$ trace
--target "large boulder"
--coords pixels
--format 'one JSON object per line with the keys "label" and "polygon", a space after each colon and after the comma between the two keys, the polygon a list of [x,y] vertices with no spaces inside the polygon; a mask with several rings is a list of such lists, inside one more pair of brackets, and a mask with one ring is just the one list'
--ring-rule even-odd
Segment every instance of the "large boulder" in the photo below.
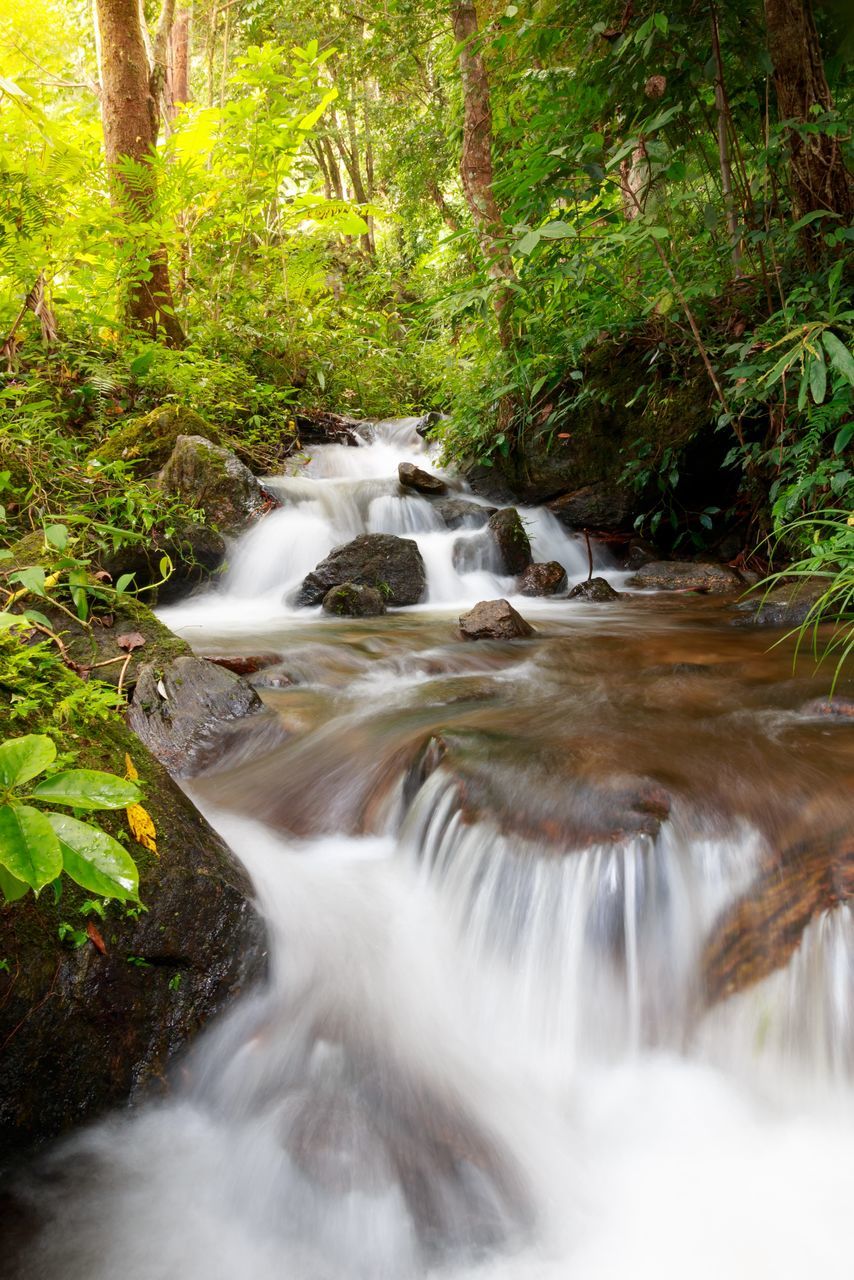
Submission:
{"label": "large boulder", "polygon": [[[175,602],[206,581],[221,568],[226,556],[226,544],[220,533],[205,523],[179,519],[168,533],[152,530],[147,538],[101,554],[98,561],[99,568],[109,573],[114,583],[125,574],[134,574],[133,586],[137,589],[159,584],[153,592],[147,593],[147,598],[163,604]],[[167,555],[173,568],[162,584],[161,561]]]}
{"label": "large boulder", "polygon": [[147,664],[141,668],[128,715],[128,725],[175,777],[190,776],[199,772],[214,758],[222,753],[233,725],[248,715],[263,712],[263,704],[254,689],[244,678],[222,667],[193,656],[183,656],[175,659],[164,667]]}
{"label": "large boulder", "polygon": [[620,594],[603,577],[595,576],[584,581],[573,587],[568,594],[568,598],[585,600],[591,602],[608,602],[620,598]]}
{"label": "large boulder", "polygon": [[510,575],[519,575],[533,562],[529,539],[518,511],[513,506],[498,511],[490,517],[487,526],[498,550],[501,563],[501,572]]}
{"label": "large boulder", "polygon": [[548,509],[569,529],[590,529],[608,532],[619,532],[631,529],[637,510],[637,498],[626,489],[605,480],[576,489],[549,502]]}
{"label": "large boulder", "polygon": [[640,588],[662,591],[690,591],[708,594],[732,594],[744,590],[744,582],[735,570],[721,564],[667,561],[655,561],[643,565],[632,580],[632,585]]}
{"label": "large boulder", "polygon": [[89,461],[104,463],[121,459],[135,463],[135,474],[144,477],[153,475],[166,464],[180,436],[202,437],[215,444],[221,443],[222,437],[218,428],[207,422],[192,410],[180,405],[167,404],[141,416],[124,421],[93,451]]}
{"label": "large boulder", "polygon": [[496,508],[484,505],[462,498],[440,498],[433,503],[433,510],[441,517],[447,528],[454,530],[460,528],[479,528],[485,525],[491,516],[495,514]]}
{"label": "large boulder", "polygon": [[296,596],[296,604],[306,606],[321,604],[330,589],[346,583],[374,587],[390,605],[414,605],[423,597],[426,587],[426,569],[416,542],[389,534],[364,534],[335,549],[306,576]]}
{"label": "large boulder", "polygon": [[782,584],[769,591],[760,589],[755,590],[749,599],[735,606],[741,615],[736,620],[736,625],[754,625],[774,627],[799,627],[804,623],[818,600],[827,591],[827,581],[822,579],[797,579]]}
{"label": "large boulder", "polygon": [[179,498],[190,506],[204,510],[207,521],[227,535],[240,533],[265,510],[266,496],[250,470],[231,452],[198,435],[178,437],[173,452],[157,477],[156,484],[161,491]]}
{"label": "large boulder", "polygon": [[464,640],[495,639],[503,640],[528,637],[534,634],[534,628],[504,599],[480,602],[459,619],[460,631]]}
{"label": "large boulder", "polygon": [[444,480],[428,472],[409,462],[401,462],[398,468],[398,475],[401,486],[429,496],[442,495],[447,492],[447,486]]}
{"label": "large boulder", "polygon": [[554,595],[564,591],[567,585],[567,575],[563,566],[554,560],[549,562],[531,564],[526,568],[519,579],[518,588],[521,594],[528,596],[545,596]]}
{"label": "large boulder", "polygon": [[386,607],[381,593],[373,587],[350,583],[344,583],[331,589],[324,597],[322,605],[324,612],[337,616],[352,617],[367,617],[385,614]]}
{"label": "large boulder", "polygon": [[[143,786],[143,801],[156,830],[156,852],[129,843],[140,870],[140,895],[147,911],[127,912],[117,903],[107,907],[103,920],[89,914],[90,928],[81,947],[61,943],[58,928],[64,922],[87,934],[86,892],[65,877],[61,899],[50,892],[28,896],[0,910],[0,1028],[0,1149],[5,1155],[55,1136],[148,1089],[161,1090],[170,1060],[217,1010],[265,971],[264,928],[254,909],[248,879],[220,839],[166,772],[116,716],[92,723],[91,732],[77,738],[80,765],[124,773],[126,754],[133,761]],[[125,813],[98,813],[99,823],[117,837],[129,838]]]}

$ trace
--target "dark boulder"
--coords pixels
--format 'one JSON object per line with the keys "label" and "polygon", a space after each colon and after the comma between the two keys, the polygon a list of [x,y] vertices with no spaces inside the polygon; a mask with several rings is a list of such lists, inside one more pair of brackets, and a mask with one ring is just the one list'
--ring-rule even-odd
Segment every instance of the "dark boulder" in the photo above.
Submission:
{"label": "dark boulder", "polygon": [[[220,533],[206,524],[187,520],[178,520],[170,533],[166,534],[153,530],[145,540],[128,544],[116,550],[103,552],[98,561],[99,568],[109,573],[115,584],[125,574],[134,574],[133,585],[137,589],[159,583],[155,591],[146,593],[149,601],[156,600],[162,604],[175,602],[209,579],[224,564],[226,545]],[[161,565],[164,556],[168,557],[172,567],[163,583]]]}
{"label": "dark boulder", "polygon": [[518,511],[513,506],[499,510],[490,517],[487,526],[498,549],[501,565],[500,572],[510,575],[519,575],[533,562],[529,539]]}
{"label": "dark boulder", "polygon": [[[66,879],[60,902],[50,893],[27,897],[0,911],[0,954],[9,965],[0,974],[0,1150],[9,1155],[74,1127],[146,1090],[162,1090],[169,1061],[229,999],[264,974],[265,930],[254,909],[249,881],[223,842],[163,768],[117,717],[97,722],[80,763],[123,774],[126,754],[134,763],[144,788],[143,801],[156,829],[156,853],[130,842],[140,873],[140,897],[148,910],[130,914],[117,904],[107,907],[104,919],[91,918],[101,945],[91,933],[79,948],[63,945],[57,934],[61,921],[87,931],[81,904],[88,895]],[[128,836],[124,811],[97,815],[100,824],[116,837]]]}
{"label": "dark boulder", "polygon": [[398,606],[415,604],[423,597],[426,587],[426,570],[416,542],[389,534],[364,534],[333,550],[304,580],[296,596],[296,604],[306,606],[321,604],[329,589],[346,583],[372,587],[378,590],[389,604]]}
{"label": "dark boulder", "polygon": [[805,622],[818,600],[827,589],[827,581],[820,579],[800,579],[780,585],[769,591],[759,589],[753,592],[748,600],[740,602],[735,606],[741,615],[736,621],[736,625],[753,625],[775,627],[799,627]]}
{"label": "dark boulder", "polygon": [[573,587],[568,594],[568,598],[585,600],[591,602],[609,602],[620,598],[621,593],[617,592],[604,578],[596,576],[584,581]]}
{"label": "dark boulder", "polygon": [[436,411],[429,411],[418,419],[415,428],[417,434],[423,438],[427,437],[435,426],[442,420],[442,414]]}
{"label": "dark boulder", "polygon": [[545,596],[554,595],[564,591],[567,585],[567,575],[562,565],[555,561],[541,563],[535,563],[528,566],[522,574],[519,580],[518,587],[521,594],[528,596]]}
{"label": "dark boulder", "polygon": [[593,529],[608,532],[620,532],[631,529],[637,512],[636,498],[625,488],[604,481],[582,487],[554,499],[547,504],[550,511],[569,529]]}
{"label": "dark boulder", "polygon": [[448,529],[454,530],[460,528],[479,528],[485,525],[491,516],[495,514],[496,508],[479,504],[462,498],[444,498],[433,502],[433,510],[438,513]]}
{"label": "dark boulder", "polygon": [[128,725],[175,777],[190,776],[199,772],[224,751],[231,727],[246,716],[263,712],[263,703],[250,684],[242,677],[224,668],[192,655],[175,659],[164,667],[147,664],[140,669],[133,700],[128,713]]}
{"label": "dark boulder", "polygon": [[428,472],[409,462],[401,462],[398,468],[398,474],[400,485],[425,495],[444,495],[447,491],[447,486],[444,480]]}
{"label": "dark boulder", "polygon": [[743,580],[736,571],[724,565],[686,562],[655,561],[643,565],[636,574],[631,585],[641,588],[662,591],[690,591],[708,594],[733,594],[744,589]]}
{"label": "dark boulder", "polygon": [[206,520],[227,535],[241,532],[264,511],[267,499],[260,485],[248,468],[231,452],[200,436],[179,436],[171,455],[157,477],[156,484],[161,491],[179,498],[187,504],[205,510]]}
{"label": "dark boulder", "polygon": [[373,587],[351,583],[343,583],[327,592],[323,599],[322,606],[324,611],[337,616],[354,617],[367,617],[386,614],[386,607],[381,593]]}
{"label": "dark boulder", "polygon": [[504,599],[490,601],[480,602],[471,610],[460,617],[459,624],[463,638],[467,640],[490,639],[512,639],[534,635],[534,628]]}
{"label": "dark boulder", "polygon": [[625,552],[624,567],[628,570],[636,571],[645,565],[659,560],[659,556],[654,547],[643,539],[635,538],[630,540]]}

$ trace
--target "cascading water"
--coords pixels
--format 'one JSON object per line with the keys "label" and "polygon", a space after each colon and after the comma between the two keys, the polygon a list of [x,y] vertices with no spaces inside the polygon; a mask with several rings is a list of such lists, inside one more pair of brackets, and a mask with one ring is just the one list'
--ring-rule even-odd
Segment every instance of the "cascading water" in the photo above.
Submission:
{"label": "cascading water", "polygon": [[[231,755],[193,785],[194,797],[250,869],[271,934],[270,983],[237,1003],[180,1064],[172,1100],[99,1125],[58,1148],[15,1189],[39,1224],[13,1271],[22,1280],[416,1280],[440,1274],[454,1280],[691,1280],[850,1278],[849,1214],[854,1178],[854,915],[833,892],[806,919],[790,896],[761,915],[779,851],[851,828],[851,726],[811,721],[797,711],[817,688],[761,635],[734,629],[703,603],[632,598],[606,607],[513,597],[514,582],[494,571],[478,527],[448,530],[430,500],[399,489],[398,462],[431,463],[411,421],[367,427],[361,447],[321,446],[297,474],[268,480],[284,504],[235,544],[222,587],[163,613],[203,653],[279,653],[280,662],[258,686],[290,735],[263,754]],[[428,568],[428,598],[416,607],[371,620],[338,620],[290,603],[302,578],[333,547],[367,530],[415,538]],[[453,625],[461,606],[508,595],[538,628],[531,641],[463,645]],[[571,582],[587,575],[587,551],[545,511],[524,512],[536,559],[562,562]],[[739,980],[746,958],[771,952],[778,918],[789,920],[780,955],[755,982]],[[816,885],[837,855],[829,841]]]}

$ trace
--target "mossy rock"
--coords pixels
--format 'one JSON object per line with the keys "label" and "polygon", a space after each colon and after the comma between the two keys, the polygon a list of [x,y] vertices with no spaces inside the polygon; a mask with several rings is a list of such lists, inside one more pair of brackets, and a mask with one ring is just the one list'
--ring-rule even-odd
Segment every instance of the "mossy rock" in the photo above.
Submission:
{"label": "mossy rock", "polygon": [[[146,663],[162,668],[174,658],[190,654],[190,646],[161,623],[151,610],[136,597],[124,595],[114,601],[99,602],[85,623],[74,618],[50,602],[37,601],[37,606],[48,618],[65,645],[69,658],[82,669],[89,670],[100,680],[116,685],[124,669],[123,688],[130,689],[135,685],[139,668]],[[137,647],[127,650],[128,637],[144,641]],[[123,660],[130,657],[126,667]]]}
{"label": "mossy rock", "polygon": [[237,535],[265,511],[266,496],[251,471],[229,450],[200,435],[180,435],[171,454],[157,477],[156,485],[159,490],[177,498],[186,504],[204,510],[208,522],[227,535]]}
{"label": "mossy rock", "polygon": [[109,462],[123,459],[136,462],[136,474],[142,477],[151,476],[164,466],[173,452],[178,437],[182,435],[202,436],[216,444],[222,443],[222,434],[219,429],[201,418],[195,411],[180,405],[165,404],[143,416],[123,422],[90,455],[90,461]]}
{"label": "mossy rock", "polygon": [[[63,875],[59,901],[50,890],[0,907],[0,999],[0,1148],[7,1156],[60,1133],[148,1089],[163,1090],[169,1059],[230,999],[264,973],[265,931],[254,909],[247,877],[220,838],[164,770],[117,715],[65,732],[59,745],[77,750],[77,764],[124,775],[127,754],[139,773],[145,807],[156,826],[156,854],[130,839],[125,811],[94,815],[101,826],[128,845],[140,869],[140,896],[147,909],[136,918],[114,903],[102,919],[89,914],[105,950],[89,939],[77,950],[61,942],[57,932],[62,921],[85,931],[88,917],[79,910],[88,894]],[[15,722],[15,734],[45,730],[39,723]]]}

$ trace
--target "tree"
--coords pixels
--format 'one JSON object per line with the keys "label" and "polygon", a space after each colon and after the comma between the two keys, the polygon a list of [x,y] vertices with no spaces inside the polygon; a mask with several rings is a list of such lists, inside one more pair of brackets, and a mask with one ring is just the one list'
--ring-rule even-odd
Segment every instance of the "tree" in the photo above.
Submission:
{"label": "tree", "polygon": [[[174,0],[165,0],[150,59],[147,47],[147,32],[143,31],[138,0],[95,0],[100,53],[101,97],[104,140],[114,205],[125,222],[139,224],[151,219],[156,195],[156,177],[150,162],[160,128],[160,100],[166,77],[166,58],[174,13]],[[125,303],[129,324],[155,337],[162,334],[169,345],[181,346],[185,336],[175,314],[166,247],[158,245],[148,250],[142,269],[134,272]]]}
{"label": "tree", "polygon": [[825,72],[811,0],[764,0],[768,50],[774,69],[774,80],[779,114],[782,120],[794,122],[789,131],[791,187],[794,213],[797,220],[814,211],[826,210],[848,223],[852,213],[851,175],[847,169],[837,139],[821,129],[802,130],[797,126],[814,124],[814,110],[825,112],[833,109],[833,100]]}
{"label": "tree", "polygon": [[463,94],[463,140],[460,171],[463,188],[487,264],[488,273],[496,283],[494,302],[501,346],[506,350],[512,345],[510,306],[513,294],[508,282],[516,280],[511,256],[504,237],[504,227],[493,187],[492,118],[489,83],[482,54],[478,46],[478,18],[473,0],[463,0],[452,7],[453,32],[457,43]]}

